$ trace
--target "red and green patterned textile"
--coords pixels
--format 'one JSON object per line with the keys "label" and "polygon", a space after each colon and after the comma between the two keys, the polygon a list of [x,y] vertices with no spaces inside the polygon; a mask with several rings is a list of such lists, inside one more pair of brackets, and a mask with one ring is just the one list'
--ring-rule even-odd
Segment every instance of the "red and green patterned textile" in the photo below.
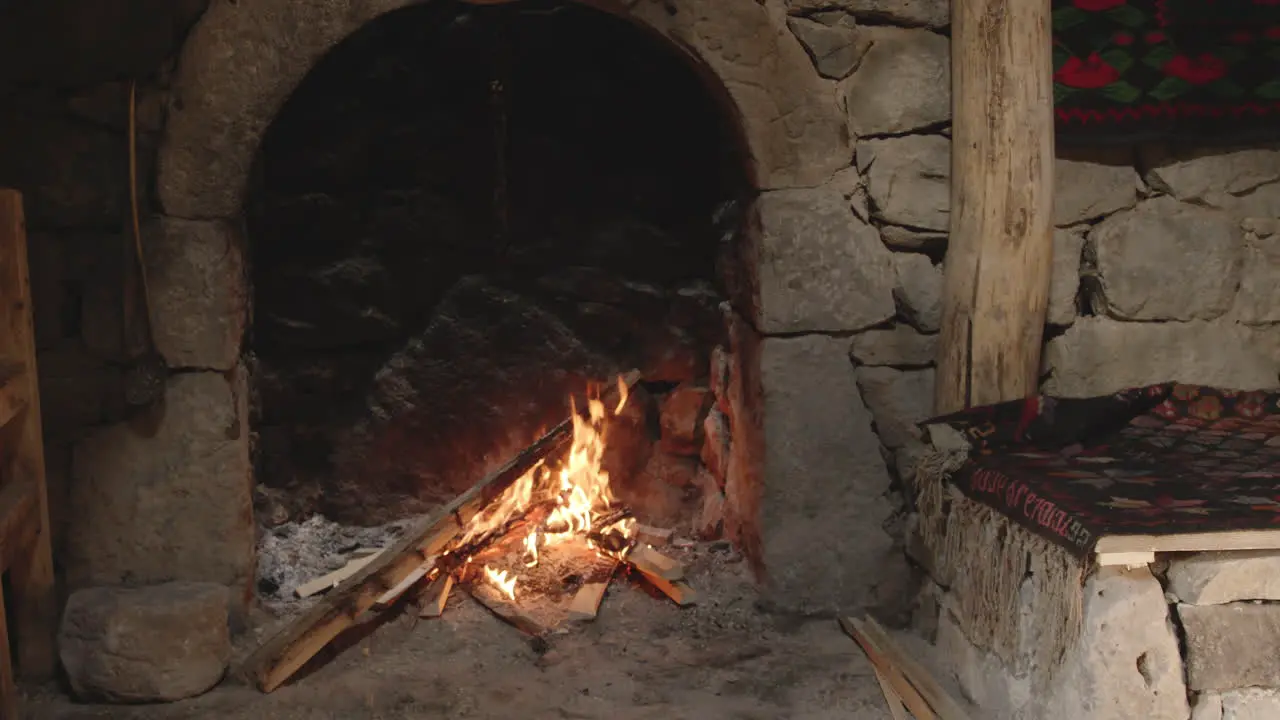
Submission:
{"label": "red and green patterned textile", "polygon": [[1149,535],[1280,528],[1280,392],[1234,391],[1179,384],[1166,384],[1123,391],[1111,396],[1086,399],[1059,399],[1043,396],[968,410],[928,422],[948,424],[964,433],[972,442],[971,460],[952,476],[952,481],[967,497],[987,505],[1081,558],[1090,555],[1098,538],[1107,535]]}
{"label": "red and green patterned textile", "polygon": [[1053,0],[1054,85],[1057,134],[1061,143],[1129,142],[1153,139],[1221,140],[1239,142],[1280,138],[1280,0]]}

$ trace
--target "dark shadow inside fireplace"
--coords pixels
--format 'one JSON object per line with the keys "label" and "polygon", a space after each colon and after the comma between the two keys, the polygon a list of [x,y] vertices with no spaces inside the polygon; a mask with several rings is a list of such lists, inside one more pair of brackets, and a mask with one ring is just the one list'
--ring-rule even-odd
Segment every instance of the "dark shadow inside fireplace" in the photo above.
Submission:
{"label": "dark shadow inside fireplace", "polygon": [[622,19],[574,3],[536,1],[479,7],[439,0],[390,13],[366,25],[321,59],[282,108],[259,148],[246,209],[255,300],[251,340],[258,518],[269,526],[319,513],[344,523],[376,524],[426,510],[456,495],[565,415],[569,395],[635,366],[646,380],[611,431],[609,464],[620,492],[655,523],[700,523],[709,496],[723,486],[723,471],[706,458],[704,420],[716,402],[709,378],[713,348],[725,341],[722,311],[737,216],[732,209],[749,195],[751,185],[736,120],[687,57],[665,40]]}

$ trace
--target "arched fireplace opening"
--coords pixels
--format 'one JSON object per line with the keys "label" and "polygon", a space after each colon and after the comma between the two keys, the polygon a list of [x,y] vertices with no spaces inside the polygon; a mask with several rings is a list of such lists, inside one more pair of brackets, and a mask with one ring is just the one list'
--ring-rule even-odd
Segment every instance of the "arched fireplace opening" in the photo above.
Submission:
{"label": "arched fireplace opening", "polygon": [[722,300],[732,286],[736,206],[751,186],[737,122],[680,50],[632,23],[580,4],[542,1],[480,7],[441,0],[400,9],[370,22],[324,56],[291,95],[263,137],[245,205],[254,302],[250,336],[258,520],[269,527],[319,514],[345,524],[375,526],[444,503],[565,416],[569,395],[635,366],[645,380],[610,433],[608,462],[617,491],[644,521],[715,535],[725,470],[705,434],[714,427],[713,348],[725,345]]}

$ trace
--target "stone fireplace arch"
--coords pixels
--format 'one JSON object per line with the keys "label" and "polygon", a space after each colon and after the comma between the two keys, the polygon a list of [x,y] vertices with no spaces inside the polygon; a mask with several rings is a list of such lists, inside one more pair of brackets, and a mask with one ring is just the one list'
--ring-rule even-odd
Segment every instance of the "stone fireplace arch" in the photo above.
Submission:
{"label": "stone fireplace arch", "polygon": [[[288,96],[321,56],[370,20],[422,0],[225,0],[214,2],[192,31],[181,52],[164,139],[159,150],[157,191],[165,216],[186,219],[234,218],[240,215],[252,162],[264,132]],[[587,0],[591,6],[629,19],[662,36],[692,61],[737,122],[751,176],[760,190],[821,185],[850,161],[851,147],[845,120],[836,103],[834,83],[815,77],[805,51],[788,31],[781,9],[745,2],[732,13],[717,12],[708,0],[641,1]]]}
{"label": "stone fireplace arch", "polygon": [[[880,566],[892,560],[890,540],[880,528],[891,511],[882,495],[890,483],[868,413],[859,397],[848,355],[848,336],[893,318],[893,261],[874,228],[851,208],[853,144],[838,82],[822,76],[789,26],[785,2],[734,2],[731,12],[716,0],[577,0],[654,32],[694,66],[735,134],[746,176],[760,194],[751,213],[735,269],[743,276],[733,289],[730,387],[737,427],[728,473],[737,478],[725,492],[725,516],[742,520],[736,536],[757,569],[767,568],[782,604],[811,611],[864,601]],[[69,587],[190,579],[225,583],[251,597],[255,565],[254,477],[250,455],[249,382],[242,351],[251,308],[243,224],[250,177],[263,137],[289,97],[324,55],[373,19],[423,0],[214,0],[185,41],[171,85],[168,115],[157,155],[155,186],[160,212],[144,228],[152,336],[171,371],[158,432],[144,436],[124,423],[100,430],[77,448],[71,515],[90,519],[109,513],[111,522],[81,522],[69,536],[67,558]],[[134,518],[133,538],[117,537],[118,518]],[[169,517],[201,517],[176,536]],[[836,565],[812,549],[817,542],[842,559]],[[836,536],[832,528],[857,528]]]}

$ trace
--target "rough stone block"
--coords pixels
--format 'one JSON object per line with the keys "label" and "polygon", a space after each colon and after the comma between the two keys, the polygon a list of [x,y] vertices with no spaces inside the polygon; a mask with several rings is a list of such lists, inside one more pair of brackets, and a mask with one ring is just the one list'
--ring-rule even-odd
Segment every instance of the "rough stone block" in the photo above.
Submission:
{"label": "rough stone block", "polygon": [[1224,210],[1239,219],[1258,218],[1280,218],[1280,182],[1273,182],[1239,195],[1221,192],[1207,193],[1203,200],[1206,205]]}
{"label": "rough stone block", "polygon": [[928,256],[917,253],[895,253],[893,257],[897,282],[892,293],[900,311],[915,328],[923,332],[936,332],[941,327],[943,275],[941,266],[935,266]]}
{"label": "rough stone block", "polygon": [[726,479],[728,459],[731,449],[731,436],[727,418],[718,408],[712,408],[707,414],[703,424],[704,443],[700,453],[700,458],[703,464],[722,487]]}
{"label": "rough stone block", "polygon": [[[142,0],[129,4],[101,3],[91,0],[53,0],[24,6],[6,21],[21,30],[16,36],[7,34],[0,50],[6,69],[0,72],[0,87],[12,82],[37,83],[45,87],[78,87],[119,77],[144,77],[153,72],[177,50],[187,30],[206,8],[210,0]],[[117,40],[127,35],[131,42],[122,43]]]}
{"label": "rough stone block", "polygon": [[154,337],[157,348],[171,367],[228,370],[236,364],[247,319],[247,284],[239,239],[233,225],[223,221],[191,221],[163,218],[149,223],[144,232],[144,248],[147,265]]}
{"label": "rough stone block", "polygon": [[1232,311],[1232,316],[1242,322],[1255,324],[1280,322],[1280,233],[1249,228],[1245,233],[1244,252],[1239,290]]}
{"label": "rough stone block", "polygon": [[[61,106],[36,100],[8,104],[0,112],[0,136],[10,138],[8,149],[0,159],[0,186],[17,188],[23,192],[26,217],[30,227],[44,229],[84,227],[110,227],[120,222],[122,209],[128,208],[128,153],[124,138],[104,129],[69,119]],[[140,147],[140,173],[149,170],[149,147]]]}
{"label": "rough stone block", "polygon": [[758,257],[759,316],[757,326],[764,333],[856,331],[882,322],[894,315],[892,253],[883,246],[875,229],[856,218],[840,193],[830,187],[807,190],[792,190],[763,193],[757,204],[762,229]]}
{"label": "rough stone block", "polygon": [[852,129],[859,136],[907,133],[936,125],[950,119],[950,41],[944,36],[925,29],[904,29],[889,27],[868,27],[861,30],[873,42],[846,86],[845,103]]}
{"label": "rough stone block", "polygon": [[924,232],[893,225],[883,225],[880,230],[882,241],[889,247],[895,250],[913,252],[923,252],[936,255],[943,253],[947,246],[948,237],[945,233],[931,232]]}
{"label": "rough stone block", "polygon": [[679,455],[694,456],[700,453],[703,443],[703,422],[714,401],[711,390],[687,382],[674,389],[661,403],[660,418],[661,444],[664,450]]}
{"label": "rough stone block", "polygon": [[1223,315],[1230,307],[1240,280],[1243,255],[1243,234],[1238,222],[1225,212],[1180,203],[1164,195],[1142,203],[1132,211],[1111,216],[1099,224],[1089,233],[1088,240],[1096,265],[1106,312],[1115,318],[1142,320],[1171,320],[1212,319]]}
{"label": "rough stone block", "polygon": [[1211,194],[1224,193],[1239,195],[1280,178],[1280,147],[1201,148],[1185,149],[1149,148],[1144,152],[1143,165],[1149,168],[1144,179],[1154,188],[1171,194],[1181,200],[1202,199]]}
{"label": "rough stone block", "polygon": [[119,416],[122,411],[123,399],[121,374],[118,368],[99,361],[77,348],[64,346],[58,349],[41,352],[37,357],[42,419],[48,436],[69,437],[81,429]]}
{"label": "rough stone block", "polygon": [[1268,550],[1261,551],[1217,552],[1198,553],[1187,557],[1172,557],[1166,574],[1168,591],[1183,603],[1198,605],[1213,605],[1245,600],[1280,600],[1280,553]]}
{"label": "rough stone block", "polygon": [[913,442],[922,442],[922,432],[917,424],[933,416],[933,399],[935,380],[935,370],[901,371],[885,367],[863,367],[856,370],[856,377],[862,398],[870,409],[880,441],[889,449],[895,449]]}
{"label": "rough stone block", "polygon": [[168,381],[162,415],[153,427],[127,423],[101,427],[75,445],[70,494],[70,515],[76,519],[67,530],[66,578],[70,588],[128,583],[157,583],[175,580],[207,581],[247,588],[255,564],[245,380],[240,370],[231,381],[219,373],[177,374]]}
{"label": "rough stone block", "polygon": [[875,216],[883,222],[925,230],[946,231],[949,225],[950,181],[950,139],[935,135],[910,135],[904,137],[860,141],[857,146],[857,165],[868,179],[868,191],[876,209]]}
{"label": "rough stone block", "polygon": [[81,699],[131,703],[180,700],[198,695],[216,686],[225,672],[231,652],[228,624],[229,592],[225,586],[212,583],[177,582],[142,588],[93,588],[74,592],[68,600],[59,635],[59,652],[73,691]]}
{"label": "rough stone block", "polygon": [[934,364],[936,356],[937,335],[926,335],[918,332],[908,325],[898,325],[891,329],[866,331],[853,338],[850,352],[852,357],[858,364],[872,366],[922,367]]}
{"label": "rough stone block", "polygon": [[1066,326],[1074,322],[1077,312],[1077,296],[1079,291],[1081,258],[1085,240],[1084,233],[1066,230],[1055,230],[1053,238],[1053,264],[1051,272],[1049,299],[1047,313],[1047,322],[1052,325]]}
{"label": "rough stone block", "polygon": [[828,23],[797,17],[791,17],[786,20],[788,26],[807,51],[818,73],[824,77],[838,80],[846,77],[856,68],[873,40],[865,33],[860,33],[851,21]]}
{"label": "rough stone block", "polygon": [[1280,686],[1280,656],[1275,650],[1280,644],[1280,605],[1242,602],[1207,606],[1181,604],[1176,607],[1185,632],[1188,688],[1199,691],[1222,690],[1254,686],[1273,687]]}
{"label": "rough stone block", "polygon": [[1248,688],[1218,693],[1201,693],[1193,704],[1191,720],[1273,720],[1280,717],[1280,691],[1268,688]]}
{"label": "rough stone block", "polygon": [[947,606],[948,600],[944,597],[936,631],[936,646],[940,664],[955,677],[962,695],[980,709],[982,718],[992,720],[1012,720],[1035,716],[1018,714],[1020,709],[1028,706],[1033,696],[1031,679],[1028,675],[1012,673],[998,658],[973,644],[967,637]]}
{"label": "rough stone block", "polygon": [[850,14],[859,20],[910,26],[923,25],[933,27],[943,27],[950,23],[950,2],[946,0],[786,0],[788,9],[794,11],[807,11],[837,8]]}
{"label": "rough stone block", "polygon": [[1181,655],[1161,586],[1145,567],[1132,571],[1104,568],[1085,582],[1082,633],[1053,682],[1041,711],[1025,715],[1040,720],[1137,720],[1184,720],[1189,714]]}
{"label": "rough stone block", "polygon": [[1172,381],[1239,389],[1274,388],[1280,375],[1280,359],[1266,336],[1239,325],[1223,322],[1159,323],[1126,323],[1098,317],[1078,318],[1066,332],[1047,343],[1044,355],[1044,367],[1052,374],[1043,389],[1050,394],[1069,397],[1086,397],[1109,394],[1123,388]]}
{"label": "rough stone block", "polygon": [[1098,150],[1061,150],[1054,165],[1055,189],[1053,223],[1059,227],[1068,226],[1104,216],[1136,204],[1139,179],[1133,165],[1132,153],[1126,148]]}
{"label": "rough stone block", "polygon": [[770,581],[764,599],[773,607],[800,612],[829,612],[862,606],[875,596],[876,586],[906,567],[903,558],[881,526],[892,510],[884,495],[890,481],[871,422],[872,416],[861,400],[843,340],[820,336],[762,339],[760,349],[765,461],[760,511],[764,558]]}

